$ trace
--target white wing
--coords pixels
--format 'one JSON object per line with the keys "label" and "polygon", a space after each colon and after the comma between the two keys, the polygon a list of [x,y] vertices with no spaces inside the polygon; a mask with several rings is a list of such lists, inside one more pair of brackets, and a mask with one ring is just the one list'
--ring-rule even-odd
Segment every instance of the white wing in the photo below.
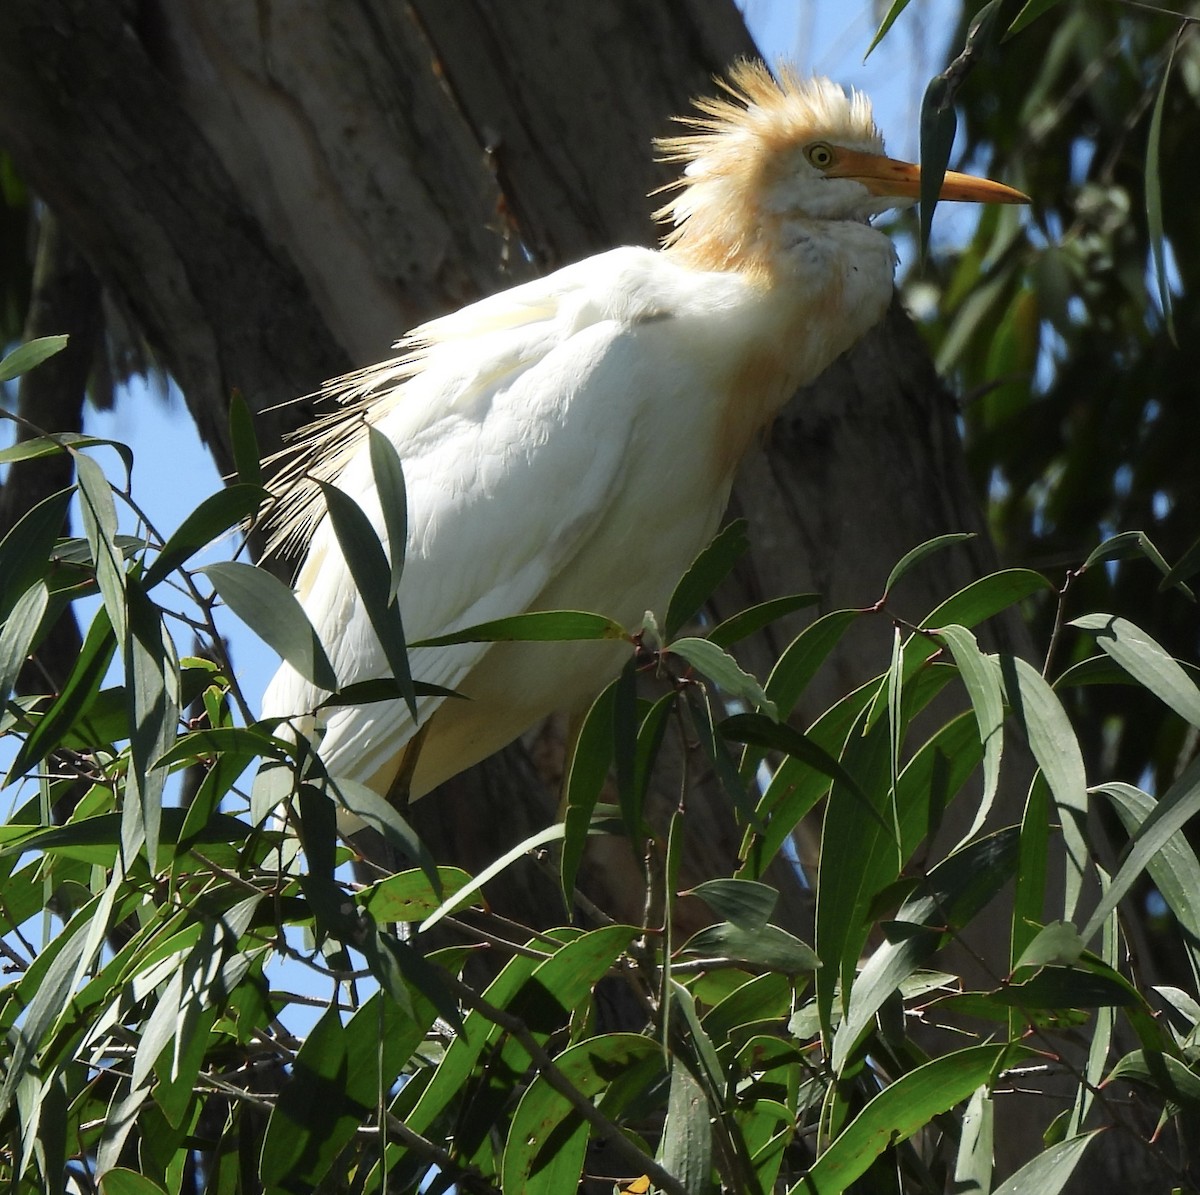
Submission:
{"label": "white wing", "polygon": [[[623,373],[621,348],[638,324],[662,314],[652,304],[630,305],[629,295],[655,289],[629,285],[625,274],[661,268],[660,255],[637,249],[615,251],[464,309],[417,331],[427,345],[419,373],[402,383],[376,426],[393,441],[403,461],[409,506],[409,539],[399,601],[410,641],[525,611],[565,568],[619,493],[639,403],[655,400]],[[296,592],[322,639],[342,684],[388,674],[387,665],[326,519],[316,528]],[[327,716],[321,754],[332,773],[367,781],[391,760],[416,730],[402,702],[338,709]],[[412,650],[413,678],[456,688],[489,648],[486,644]],[[283,665],[264,698],[264,717],[309,711],[325,696]],[[336,483],[359,502],[382,534],[383,526],[367,453],[362,445]],[[420,713],[423,722],[437,700],[425,698]]]}

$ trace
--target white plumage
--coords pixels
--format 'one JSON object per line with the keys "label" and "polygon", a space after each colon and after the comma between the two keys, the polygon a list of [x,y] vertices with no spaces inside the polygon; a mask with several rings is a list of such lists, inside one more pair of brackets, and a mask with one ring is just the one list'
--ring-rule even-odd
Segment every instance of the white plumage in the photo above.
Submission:
{"label": "white plumage", "polygon": [[[894,254],[889,238],[866,223],[871,215],[916,196],[916,168],[884,158],[867,101],[824,80],[775,82],[760,64],[737,68],[728,98],[702,102],[694,133],[663,143],[668,157],[687,163],[679,192],[660,214],[674,223],[664,251],[625,247],[601,254],[431,321],[400,342],[404,356],[330,384],[346,410],[315,426],[282,476],[278,539],[308,543],[295,591],[324,642],[341,684],[388,674],[385,661],[310,477],[331,481],[356,499],[384,535],[365,439],[363,417],[391,439],[403,460],[409,507],[409,538],[399,599],[410,641],[533,609],[589,609],[636,627],[647,609],[661,610],[684,569],[717,530],[738,464],[755,437],[798,386],[809,382],[883,316],[891,295]],[[552,711],[582,706],[616,671],[627,645],[585,643],[462,645],[411,651],[413,678],[460,690],[469,701],[420,700],[420,722],[430,720],[410,782],[413,799],[493,752]],[[308,734],[321,730],[320,753],[330,771],[387,792],[416,729],[405,706],[397,701],[341,709],[297,723]],[[263,716],[306,716],[325,696],[284,663],[264,697]],[[948,175],[943,197],[1019,202],[1019,194],[983,180]]]}

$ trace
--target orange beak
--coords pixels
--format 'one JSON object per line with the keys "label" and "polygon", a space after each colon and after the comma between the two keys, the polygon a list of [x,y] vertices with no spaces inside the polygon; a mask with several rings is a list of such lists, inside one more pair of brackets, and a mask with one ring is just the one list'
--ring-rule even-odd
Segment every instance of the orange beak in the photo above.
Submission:
{"label": "orange beak", "polygon": [[[829,177],[842,177],[857,180],[873,195],[919,199],[921,171],[917,165],[875,154],[834,146],[836,160],[823,172]],[[1030,203],[1029,197],[1014,188],[983,178],[947,170],[938,196],[940,200],[986,203]]]}

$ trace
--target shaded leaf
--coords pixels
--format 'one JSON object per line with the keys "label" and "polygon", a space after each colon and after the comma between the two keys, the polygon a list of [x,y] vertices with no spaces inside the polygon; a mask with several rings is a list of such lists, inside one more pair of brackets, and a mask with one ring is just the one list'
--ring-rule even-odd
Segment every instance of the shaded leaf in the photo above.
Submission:
{"label": "shaded leaf", "polygon": [[239,562],[220,562],[196,570],[208,577],[221,598],[237,617],[245,623],[303,677],[322,690],[337,690],[337,678],[316,633],[302,607],[290,589],[270,573],[255,566]]}
{"label": "shaded leaf", "polygon": [[1031,1192],[1036,1192],[1040,1195],[1056,1195],[1064,1189],[1089,1146],[1100,1130],[1096,1130],[1055,1144],[1029,1161],[998,1187],[994,1188],[992,1195],[1027,1195]]}
{"label": "shaded leaf", "polygon": [[229,405],[229,429],[235,470],[240,483],[257,487],[262,485],[261,455],[254,426],[254,417],[241,391],[235,389],[231,395]]}
{"label": "shaded leaf", "polygon": [[397,595],[403,571],[408,534],[407,496],[401,459],[391,441],[373,425],[369,425],[367,431],[372,472],[387,534],[386,540],[390,570],[389,596],[394,599]]}
{"label": "shaded leaf", "polygon": [[462,630],[413,642],[409,646],[414,648],[472,642],[521,641],[562,641],[616,639],[627,639],[629,634],[618,623],[601,615],[578,611],[536,611],[475,625]]}
{"label": "shaded leaf", "polygon": [[419,720],[400,608],[395,604],[392,581],[396,576],[395,567],[389,561],[375,529],[364,511],[352,497],[334,486],[321,482],[320,487],[339,546],[392,676],[400,688],[414,724]]}
{"label": "shaded leaf", "polygon": [[195,554],[231,528],[240,524],[254,513],[269,493],[259,485],[236,484],[224,488],[204,499],[168,539],[142,579],[145,589],[151,588]]}
{"label": "shaded leaf", "polygon": [[681,894],[699,897],[715,912],[741,929],[753,931],[766,925],[777,904],[779,893],[774,887],[756,882],[732,878],[720,878],[706,881]]}
{"label": "shaded leaf", "polygon": [[1175,659],[1147,634],[1129,620],[1113,615],[1093,613],[1074,620],[1070,625],[1091,633],[1100,647],[1134,678],[1194,727],[1200,728],[1200,689]]}
{"label": "shaded leaf", "polygon": [[945,548],[975,538],[975,533],[949,533],[932,538],[915,547],[905,554],[892,570],[884,587],[884,595],[889,595],[898,582],[919,563],[928,556]]}
{"label": "shaded leaf", "polygon": [[699,958],[725,959],[768,968],[788,974],[800,974],[817,969],[822,964],[811,947],[778,926],[764,925],[755,929],[746,929],[728,922],[698,930],[681,948],[681,953]]}
{"label": "shaded leaf", "polygon": [[747,521],[739,519],[726,526],[699,555],[676,586],[669,601],[662,632],[669,641],[693,618],[750,547],[747,535]]}
{"label": "shaded leaf", "polygon": [[45,360],[63,350],[70,339],[67,335],[55,335],[30,339],[0,359],[0,383],[7,382],[29,371]]}
{"label": "shaded leaf", "polygon": [[719,687],[723,694],[752,706],[773,720],[778,720],[778,710],[756,678],[742,669],[733,657],[709,640],[698,638],[681,638],[669,644],[669,652],[684,659],[693,667]]}
{"label": "shaded leaf", "polygon": [[1005,1058],[1008,1048],[984,1045],[947,1054],[906,1073],[874,1097],[818,1159],[789,1195],[820,1195],[842,1191],[863,1174],[884,1150],[916,1133],[932,1119],[969,1097],[976,1088],[988,1082]]}
{"label": "shaded leaf", "polygon": [[815,604],[820,601],[820,595],[815,593],[804,593],[770,600],[756,605],[728,618],[713,629],[705,637],[722,648],[728,649],[778,619],[796,611]]}

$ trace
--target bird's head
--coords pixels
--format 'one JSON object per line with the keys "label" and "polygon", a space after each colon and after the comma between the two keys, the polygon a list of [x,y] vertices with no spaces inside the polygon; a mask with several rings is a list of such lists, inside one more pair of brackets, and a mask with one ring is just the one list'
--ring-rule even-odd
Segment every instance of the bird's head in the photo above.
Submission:
{"label": "bird's head", "polygon": [[[827,78],[803,79],[785,67],[777,80],[760,61],[737,63],[723,87],[727,95],[697,100],[700,116],[680,118],[690,132],[658,142],[664,160],[684,163],[683,175],[672,187],[677,193],[655,216],[671,225],[665,243],[699,266],[718,269],[771,269],[770,255],[782,226],[799,221],[866,221],[885,210],[911,205],[919,197],[920,173],[916,165],[885,157],[882,137],[872,118],[870,101],[859,91],[847,92]],[[948,171],[940,193],[941,200],[1016,203],[1029,201],[1021,192],[989,180]]]}

